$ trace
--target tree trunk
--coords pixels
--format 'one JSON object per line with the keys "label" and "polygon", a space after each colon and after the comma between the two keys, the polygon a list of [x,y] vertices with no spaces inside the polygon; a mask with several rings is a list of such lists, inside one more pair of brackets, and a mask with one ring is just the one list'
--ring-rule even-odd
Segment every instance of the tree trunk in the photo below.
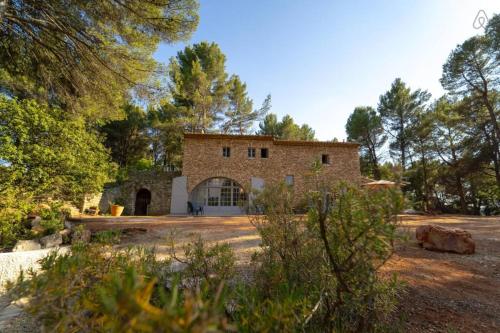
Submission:
{"label": "tree trunk", "polygon": [[462,181],[461,177],[458,175],[456,175],[455,178],[458,193],[460,200],[460,210],[462,214],[468,214],[467,205],[467,203],[465,197]]}
{"label": "tree trunk", "polygon": [[426,164],[425,155],[422,151],[421,161],[422,165],[423,177],[423,183],[424,189],[423,193],[424,197],[424,209],[426,212],[429,211],[429,191],[427,180],[427,169]]}
{"label": "tree trunk", "polygon": [[496,140],[494,140],[496,146],[495,148],[498,155],[499,150],[500,134],[500,128],[497,121],[495,113],[495,111],[488,98],[488,95],[486,91],[484,94],[483,92],[483,98],[484,102],[489,114],[492,123],[495,131]]}

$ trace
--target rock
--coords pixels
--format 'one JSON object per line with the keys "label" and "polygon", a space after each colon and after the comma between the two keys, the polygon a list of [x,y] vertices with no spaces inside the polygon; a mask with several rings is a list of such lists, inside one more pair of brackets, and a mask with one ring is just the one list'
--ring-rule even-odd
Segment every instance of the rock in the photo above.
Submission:
{"label": "rock", "polygon": [[72,234],[71,235],[71,242],[72,244],[76,242],[82,242],[86,243],[90,242],[91,237],[91,233],[90,230],[83,229],[81,230],[73,230]]}
{"label": "rock", "polygon": [[58,231],[57,233],[43,237],[40,240],[40,244],[41,244],[43,248],[48,248],[58,246],[62,244],[63,242],[63,240],[61,235]]}
{"label": "rock", "polygon": [[41,249],[41,247],[40,243],[35,240],[19,240],[15,245],[12,251],[14,252],[27,251],[37,250]]}
{"label": "rock", "polygon": [[39,227],[42,220],[40,216],[35,215],[31,215],[27,217],[30,224],[31,228],[34,228]]}
{"label": "rock", "polygon": [[73,225],[73,223],[67,219],[65,219],[64,222],[64,227],[70,229],[72,229]]}
{"label": "rock", "polygon": [[402,211],[403,214],[414,215],[424,215],[426,214],[422,211],[420,211],[412,209],[407,209]]}
{"label": "rock", "polygon": [[61,236],[64,244],[66,244],[70,243],[71,239],[71,230],[69,229],[64,229],[60,231],[59,232],[59,233]]}
{"label": "rock", "polygon": [[473,241],[470,233],[460,229],[450,229],[438,226],[428,225],[420,226],[416,229],[416,237],[419,245],[428,250],[451,252],[462,254],[473,254],[475,251],[475,242]]}

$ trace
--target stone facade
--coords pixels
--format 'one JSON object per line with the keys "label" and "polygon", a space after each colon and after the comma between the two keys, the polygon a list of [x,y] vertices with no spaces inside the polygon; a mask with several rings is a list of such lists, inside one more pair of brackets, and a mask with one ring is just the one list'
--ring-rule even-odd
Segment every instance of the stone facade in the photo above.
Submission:
{"label": "stone facade", "polygon": [[[261,178],[265,184],[285,181],[286,176],[293,176],[293,185],[296,193],[302,193],[308,188],[306,175],[310,173],[312,164],[316,160],[322,163],[322,155],[327,155],[328,163],[322,164],[321,175],[333,182],[344,181],[352,183],[359,183],[361,179],[358,150],[359,145],[355,143],[325,142],[311,141],[288,141],[276,140],[269,136],[235,135],[201,134],[185,134],[183,148],[183,164],[182,175],[187,177],[187,190],[189,194],[197,185],[206,180],[215,177],[223,177],[231,179],[237,182],[248,192],[252,187],[252,178]],[[223,157],[223,147],[230,147],[230,157]],[[261,158],[261,148],[268,148],[268,158]],[[248,155],[248,148],[255,148],[255,157],[251,159]]]}
{"label": "stone facade", "polygon": [[81,210],[84,211],[91,206],[98,206],[101,213],[109,213],[109,204],[118,200],[123,202],[125,207],[124,211],[124,215],[136,215],[136,203],[139,190],[147,190],[150,194],[150,201],[147,207],[147,215],[165,215],[170,213],[170,207],[172,183],[172,179],[180,173],[157,170],[147,170],[143,171],[136,171],[130,173],[127,180],[120,184],[109,184],[102,193],[92,196],[87,197]]}

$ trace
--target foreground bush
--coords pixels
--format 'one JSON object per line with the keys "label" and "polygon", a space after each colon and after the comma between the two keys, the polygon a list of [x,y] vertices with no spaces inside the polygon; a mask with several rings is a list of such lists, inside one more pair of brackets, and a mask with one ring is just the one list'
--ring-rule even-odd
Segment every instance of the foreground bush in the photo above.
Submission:
{"label": "foreground bush", "polygon": [[62,332],[219,332],[232,330],[223,311],[223,283],[212,294],[205,288],[179,290],[176,283],[179,279],[171,270],[170,261],[157,261],[154,251],[140,248],[117,251],[99,242],[98,244],[78,244],[73,246],[69,254],[59,255],[55,252],[43,259],[41,273],[29,273],[27,278],[22,276],[10,292],[17,297],[24,296],[31,297],[27,310],[43,323],[47,331]]}
{"label": "foreground bush", "polygon": [[[60,203],[55,202],[48,205],[36,205],[30,200],[23,200],[16,191],[5,191],[0,199],[0,250],[7,250],[13,247],[18,240],[25,239],[31,239],[51,234],[63,229],[64,225],[65,211]],[[30,213],[41,217],[39,228],[34,231],[27,217]]]}
{"label": "foreground bush", "polygon": [[400,194],[396,191],[366,192],[354,187],[343,185],[332,188],[318,185],[310,194],[311,208],[306,218],[300,218],[293,214],[294,195],[291,188],[281,185],[264,190],[259,199],[266,208],[264,215],[252,219],[262,237],[262,251],[253,257],[256,268],[255,288],[245,289],[240,293],[242,305],[237,313],[242,331],[254,331],[257,322],[260,330],[315,331],[360,332],[386,330],[383,325],[395,305],[396,282],[381,279],[377,274],[378,269],[392,256],[397,224],[396,214],[400,211],[402,202]]}

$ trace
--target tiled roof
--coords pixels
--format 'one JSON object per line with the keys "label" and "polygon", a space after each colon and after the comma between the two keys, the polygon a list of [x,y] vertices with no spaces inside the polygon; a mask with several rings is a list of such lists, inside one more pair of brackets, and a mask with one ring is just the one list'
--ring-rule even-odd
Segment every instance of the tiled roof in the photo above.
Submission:
{"label": "tiled roof", "polygon": [[360,144],[353,142],[344,142],[322,141],[311,141],[289,140],[282,140],[276,139],[272,136],[268,135],[245,135],[223,134],[214,134],[192,133],[185,133],[183,137],[190,139],[208,139],[231,140],[248,140],[271,141],[274,145],[295,146],[309,146],[332,147],[349,147],[358,148]]}

